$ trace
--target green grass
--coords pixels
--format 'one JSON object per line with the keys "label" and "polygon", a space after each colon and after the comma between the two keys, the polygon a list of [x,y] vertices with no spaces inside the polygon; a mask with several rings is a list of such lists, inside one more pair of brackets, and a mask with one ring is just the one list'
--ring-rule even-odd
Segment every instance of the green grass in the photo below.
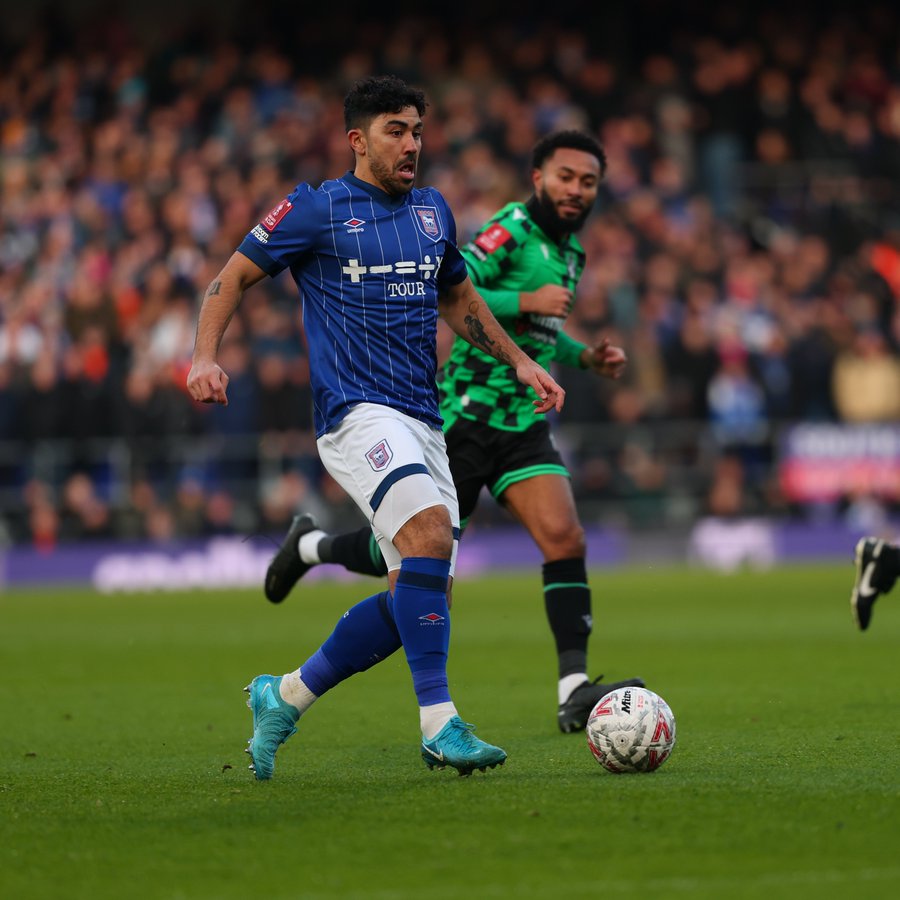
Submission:
{"label": "green grass", "polygon": [[241,689],[255,673],[293,670],[316,648],[341,613],[377,581],[302,586],[281,608],[247,592],[99,596],[86,591],[7,592],[0,598],[0,896],[14,900],[33,898],[389,898],[665,896],[687,898],[886,897],[900,885],[900,864],[893,855],[900,830],[900,689],[900,611],[893,596],[879,603],[871,631],[861,636],[851,624],[847,600],[849,565],[720,576],[681,568],[594,572],[595,626],[591,649],[593,670],[613,678],[639,674],[671,704],[678,722],[678,742],[670,761],[651,775],[614,776],[597,767],[581,735],[560,735],[555,726],[555,659],[542,608],[537,574],[460,582],[455,592],[451,685],[463,717],[478,724],[479,734],[509,751],[507,766],[463,780],[450,770],[429,772],[419,760],[417,717],[409,676],[401,655],[337,688],[311,710],[278,756],[275,780],[256,784],[246,768],[250,718]]}

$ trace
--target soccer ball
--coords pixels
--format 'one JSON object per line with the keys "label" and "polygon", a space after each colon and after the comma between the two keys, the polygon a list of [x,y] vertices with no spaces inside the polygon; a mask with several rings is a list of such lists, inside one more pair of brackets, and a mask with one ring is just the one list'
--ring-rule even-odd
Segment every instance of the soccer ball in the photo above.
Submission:
{"label": "soccer ball", "polygon": [[606,694],[593,708],[586,726],[587,739],[590,750],[601,766],[614,773],[650,772],[660,767],[670,755],[676,741],[676,725],[674,716],[669,706],[660,696],[645,688],[625,687]]}

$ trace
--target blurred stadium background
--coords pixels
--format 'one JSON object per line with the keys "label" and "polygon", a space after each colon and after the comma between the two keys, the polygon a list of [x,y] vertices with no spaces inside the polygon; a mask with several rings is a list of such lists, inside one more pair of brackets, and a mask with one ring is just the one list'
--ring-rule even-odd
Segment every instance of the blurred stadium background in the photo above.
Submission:
{"label": "blurred stadium background", "polygon": [[[358,76],[391,71],[426,89],[430,103],[420,181],[440,187],[456,213],[462,240],[503,203],[528,196],[528,151],[540,135],[563,126],[589,129],[606,145],[610,170],[596,210],[581,235],[590,262],[568,330],[587,342],[606,336],[627,348],[631,362],[626,380],[614,387],[580,373],[560,372],[570,396],[557,430],[590,535],[591,561],[692,560],[720,568],[849,554],[860,532],[894,533],[900,490],[900,15],[892,3],[738,3],[712,12],[709,4],[644,0],[615,6],[515,4],[515,15],[465,0],[440,13],[402,2],[383,9],[346,2],[327,9],[271,2],[62,3],[14,7],[3,0],[0,77],[0,583],[88,580],[103,588],[258,583],[273,546],[298,508],[315,512],[327,528],[356,527],[360,516],[318,463],[311,426],[307,364],[295,288],[287,275],[252,288],[226,336],[220,360],[231,377],[227,410],[196,406],[184,391],[198,303],[207,284],[253,223],[299,181],[320,182],[350,167],[341,118],[343,92]],[[463,542],[463,565],[532,558],[502,512],[485,502],[473,526],[484,540]]]}

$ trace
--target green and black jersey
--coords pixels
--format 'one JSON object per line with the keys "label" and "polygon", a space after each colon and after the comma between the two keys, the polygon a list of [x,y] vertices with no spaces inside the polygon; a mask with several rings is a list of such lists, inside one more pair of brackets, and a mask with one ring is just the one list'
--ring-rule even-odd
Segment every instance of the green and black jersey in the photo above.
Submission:
{"label": "green and black jersey", "polygon": [[[511,203],[496,213],[461,251],[466,260],[470,277],[500,323],[519,346],[547,370],[553,361],[576,367],[584,345],[569,338],[561,331],[565,319],[519,312],[519,293],[534,291],[547,284],[560,284],[574,292],[585,265],[585,252],[576,237],[569,234],[560,244],[553,241],[539,226],[524,203]],[[509,431],[522,431],[535,423],[532,390],[519,383],[513,369],[479,350],[457,336],[439,382],[441,397],[440,409],[447,430],[459,417]]]}

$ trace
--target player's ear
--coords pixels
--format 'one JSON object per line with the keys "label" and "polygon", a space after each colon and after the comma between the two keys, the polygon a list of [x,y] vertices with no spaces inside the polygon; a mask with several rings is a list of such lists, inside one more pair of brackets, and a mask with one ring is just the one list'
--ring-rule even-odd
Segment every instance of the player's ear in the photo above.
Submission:
{"label": "player's ear", "polygon": [[365,155],[367,143],[365,132],[359,128],[353,128],[348,131],[348,141],[353,152],[358,155]]}
{"label": "player's ear", "polygon": [[531,173],[532,183],[536,193],[539,191],[542,185],[542,170],[539,168],[534,168]]}

